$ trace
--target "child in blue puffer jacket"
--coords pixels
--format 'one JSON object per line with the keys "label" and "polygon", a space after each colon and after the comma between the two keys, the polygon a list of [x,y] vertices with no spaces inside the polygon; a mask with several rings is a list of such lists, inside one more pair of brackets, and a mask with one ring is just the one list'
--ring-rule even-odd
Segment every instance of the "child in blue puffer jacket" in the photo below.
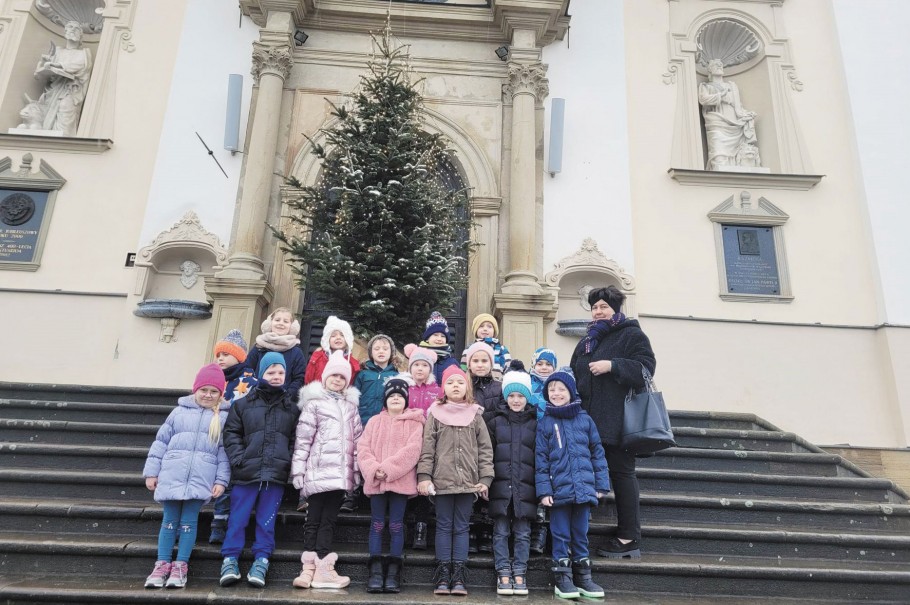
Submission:
{"label": "child in blue puffer jacket", "polygon": [[567,372],[559,371],[550,375],[544,385],[544,393],[547,403],[545,415],[538,423],[536,443],[536,492],[541,504],[551,508],[550,519],[555,595],[561,598],[604,597],[604,589],[592,581],[588,545],[589,509],[610,490],[608,468],[600,436],[592,418],[582,409],[574,378]]}
{"label": "child in blue puffer jacket", "polygon": [[[217,364],[209,364],[198,372],[193,385],[193,394],[182,397],[159,430],[149,452],[143,472],[147,488],[154,493],[154,500],[163,504],[163,518],[158,540],[158,559],[145,584],[145,588],[182,588],[186,584],[188,561],[196,540],[199,511],[203,504],[223,493],[230,480],[230,465],[222,443],[222,430],[229,406],[222,398],[225,388],[224,373]],[[174,542],[178,542],[177,560],[172,563]]]}

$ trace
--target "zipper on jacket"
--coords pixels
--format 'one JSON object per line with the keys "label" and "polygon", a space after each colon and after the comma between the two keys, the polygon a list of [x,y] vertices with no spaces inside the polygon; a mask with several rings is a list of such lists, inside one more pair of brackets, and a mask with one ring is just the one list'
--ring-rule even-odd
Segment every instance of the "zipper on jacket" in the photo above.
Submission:
{"label": "zipper on jacket", "polygon": [[197,450],[199,434],[199,430],[206,410],[199,405],[201,412],[194,435],[194,440],[193,447],[184,482],[184,499],[188,499],[186,497],[189,485],[189,479],[192,471],[194,458]]}
{"label": "zipper on jacket", "polygon": [[563,447],[560,432],[558,424],[554,424],[555,435],[557,440],[558,446],[561,450]]}

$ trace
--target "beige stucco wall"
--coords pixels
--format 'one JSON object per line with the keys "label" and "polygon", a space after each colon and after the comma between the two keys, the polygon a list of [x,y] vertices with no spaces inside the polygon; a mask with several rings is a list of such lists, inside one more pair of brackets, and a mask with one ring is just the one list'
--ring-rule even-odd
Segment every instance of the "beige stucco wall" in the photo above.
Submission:
{"label": "beige stucco wall", "polygon": [[[0,271],[0,307],[0,330],[7,341],[16,343],[17,356],[10,356],[0,367],[0,380],[138,386],[176,386],[186,384],[195,368],[183,369],[182,358],[193,358],[195,365],[200,353],[188,329],[178,344],[158,346],[158,321],[137,319],[131,314],[136,301],[131,297],[73,296],[32,292],[54,290],[125,295],[133,290],[136,270],[124,267],[126,254],[135,252],[147,200],[180,33],[186,0],[167,0],[167,11],[157,3],[137,2],[131,38],[135,51],[119,50],[113,110],[112,149],[96,155],[57,151],[32,151],[35,167],[43,159],[68,181],[59,191],[39,271],[33,272]],[[0,142],[0,158],[11,156],[15,168],[28,150],[3,148]]]}

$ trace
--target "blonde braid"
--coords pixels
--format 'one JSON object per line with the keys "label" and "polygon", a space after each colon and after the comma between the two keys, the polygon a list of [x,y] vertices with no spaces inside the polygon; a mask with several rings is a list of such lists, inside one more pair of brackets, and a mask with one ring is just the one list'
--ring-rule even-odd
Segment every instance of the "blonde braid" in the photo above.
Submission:
{"label": "blonde braid", "polygon": [[211,409],[213,413],[213,416],[208,429],[208,435],[211,443],[216,444],[221,440],[222,427],[219,410],[221,401],[219,400]]}

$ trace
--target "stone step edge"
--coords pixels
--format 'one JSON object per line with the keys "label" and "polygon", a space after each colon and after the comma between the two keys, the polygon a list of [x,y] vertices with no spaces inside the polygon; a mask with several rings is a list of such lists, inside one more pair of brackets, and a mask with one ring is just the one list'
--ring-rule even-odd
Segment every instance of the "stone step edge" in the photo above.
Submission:
{"label": "stone step edge", "polygon": [[64,400],[57,401],[42,399],[0,398],[0,409],[29,409],[66,410],[104,412],[111,412],[109,411],[136,413],[160,413],[165,416],[172,411],[176,404],[176,399],[173,405],[155,404],[147,404],[103,402],[85,402],[77,401],[73,402]]}
{"label": "stone step edge", "polygon": [[115,423],[51,420],[42,420],[11,418],[0,420],[0,429],[18,430],[29,429],[41,431],[62,431],[121,434],[146,434],[155,435],[161,425]]}
{"label": "stone step edge", "polygon": [[[718,563],[686,562],[688,555],[662,555],[662,559],[679,557],[680,561],[650,561],[646,558],[632,562],[619,559],[592,558],[593,569],[600,573],[636,573],[641,571],[664,575],[680,575],[734,578],[738,577],[772,579],[819,579],[837,582],[898,583],[910,585],[910,570],[905,570],[906,566],[894,564],[895,569],[856,569],[863,562],[834,560],[812,561],[819,567],[799,566],[788,566],[779,560],[757,557],[717,557]],[[0,551],[9,554],[56,554],[154,558],[157,552],[157,541],[153,538],[136,538],[125,542],[117,539],[98,540],[41,540],[29,535],[16,538],[8,534],[0,534]],[[362,546],[358,552],[341,548],[336,550],[341,565],[364,565],[370,557]],[[410,565],[430,567],[435,565],[435,555],[429,551],[422,553],[405,553]],[[474,555],[468,563],[472,569],[493,571],[492,555]],[[276,548],[271,555],[272,560],[299,561],[300,549]],[[197,544],[194,553],[198,558],[221,559],[220,550],[207,544]],[[881,568],[892,564],[872,563]],[[537,561],[546,561],[543,556]]]}
{"label": "stone step edge", "polygon": [[190,393],[185,389],[176,389],[137,387],[65,384],[49,383],[24,383],[8,381],[0,381],[0,393],[12,391],[24,391],[47,392],[63,395],[70,394],[77,395],[88,395],[137,396],[151,398],[156,397],[177,399]]}
{"label": "stone step edge", "polygon": [[124,458],[132,458],[144,460],[148,454],[149,448],[138,446],[117,446],[70,444],[56,444],[0,441],[0,454],[21,454],[51,456],[116,456]]}

